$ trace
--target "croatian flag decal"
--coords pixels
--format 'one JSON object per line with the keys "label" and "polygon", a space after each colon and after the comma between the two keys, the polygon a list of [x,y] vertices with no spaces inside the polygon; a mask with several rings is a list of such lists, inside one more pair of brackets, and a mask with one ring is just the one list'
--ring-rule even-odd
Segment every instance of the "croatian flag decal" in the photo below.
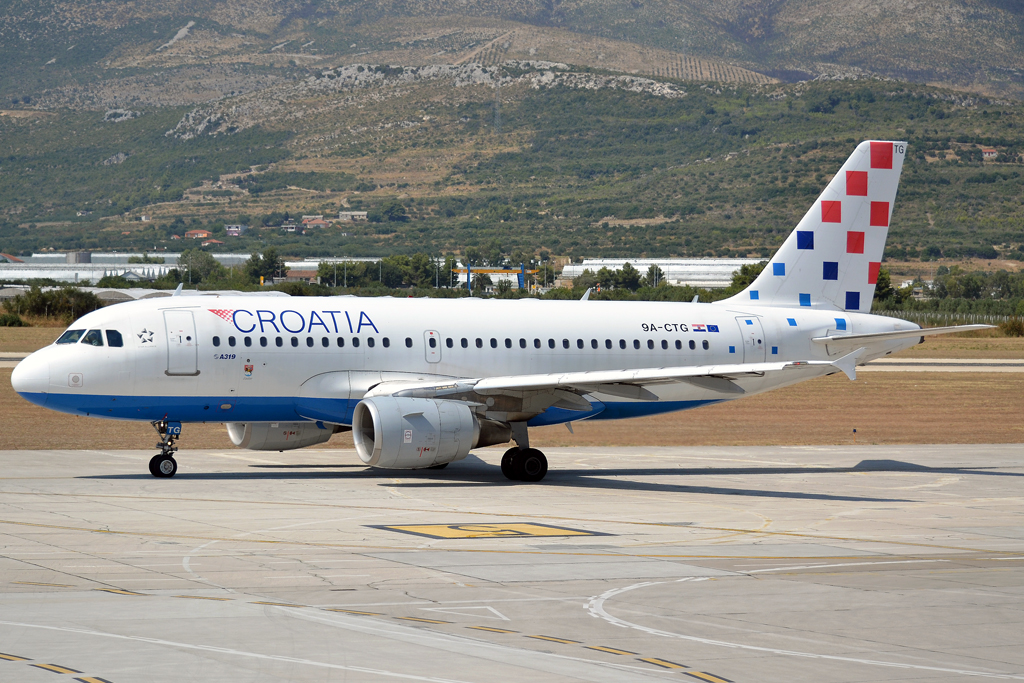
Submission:
{"label": "croatian flag decal", "polygon": [[703,324],[693,324],[691,327],[694,332],[706,332],[707,330],[705,325]]}
{"label": "croatian flag decal", "polygon": [[234,310],[224,309],[207,309],[212,313],[216,315],[224,320],[229,323],[233,322],[233,316]]}

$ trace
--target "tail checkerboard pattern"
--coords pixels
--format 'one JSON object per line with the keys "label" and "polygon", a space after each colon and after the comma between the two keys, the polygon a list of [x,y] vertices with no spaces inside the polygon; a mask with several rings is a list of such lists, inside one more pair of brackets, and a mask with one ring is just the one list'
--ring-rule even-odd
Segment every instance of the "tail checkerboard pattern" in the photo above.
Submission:
{"label": "tail checkerboard pattern", "polygon": [[745,290],[728,301],[746,306],[805,307],[831,310],[870,311],[907,145],[905,142],[865,141],[858,146],[755,281]]}

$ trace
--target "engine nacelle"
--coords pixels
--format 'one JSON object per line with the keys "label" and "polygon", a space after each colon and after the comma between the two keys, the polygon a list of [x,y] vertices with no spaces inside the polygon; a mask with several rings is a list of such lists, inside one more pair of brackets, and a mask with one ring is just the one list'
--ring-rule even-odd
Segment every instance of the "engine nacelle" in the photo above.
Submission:
{"label": "engine nacelle", "polygon": [[235,446],[251,450],[276,450],[281,451],[301,448],[327,442],[335,431],[333,424],[321,428],[322,423],[306,422],[263,422],[259,423],[230,423],[226,424],[229,437]]}
{"label": "engine nacelle", "polygon": [[423,468],[447,463],[465,458],[473,447],[506,441],[510,438],[509,426],[487,420],[480,421],[466,404],[455,401],[387,396],[379,396],[362,400],[356,406],[353,416],[353,439],[357,453],[364,463],[380,468],[405,469]]}

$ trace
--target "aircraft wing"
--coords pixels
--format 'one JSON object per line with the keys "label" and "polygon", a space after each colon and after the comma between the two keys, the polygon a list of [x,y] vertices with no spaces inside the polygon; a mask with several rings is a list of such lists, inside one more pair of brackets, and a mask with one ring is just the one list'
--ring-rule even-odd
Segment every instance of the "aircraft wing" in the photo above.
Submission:
{"label": "aircraft wing", "polygon": [[812,338],[813,342],[821,344],[857,346],[874,341],[885,341],[898,339],[920,337],[930,335],[946,334],[958,332],[966,332],[992,328],[995,326],[982,324],[975,324],[971,325],[949,326],[942,327],[922,328],[876,333],[844,335],[834,335]]}

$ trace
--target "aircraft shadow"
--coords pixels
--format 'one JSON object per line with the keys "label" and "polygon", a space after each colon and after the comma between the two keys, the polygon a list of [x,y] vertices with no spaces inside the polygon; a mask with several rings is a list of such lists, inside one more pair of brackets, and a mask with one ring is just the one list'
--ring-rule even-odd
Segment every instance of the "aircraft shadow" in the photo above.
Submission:
{"label": "aircraft shadow", "polygon": [[[858,502],[913,502],[908,499],[856,496],[827,493],[765,490],[756,488],[722,487],[675,482],[681,477],[736,475],[757,477],[790,474],[824,474],[878,472],[919,472],[949,474],[1022,477],[1024,473],[997,471],[993,468],[937,468],[892,460],[865,460],[851,467],[712,467],[690,468],[650,467],[599,469],[553,469],[540,485],[590,489],[619,490],[761,497]],[[501,485],[510,486],[523,485],[505,479],[498,468],[472,456],[443,470],[381,470],[350,463],[324,464],[250,465],[255,471],[231,472],[179,472],[176,479],[204,481],[209,480],[259,480],[388,479],[415,476],[419,481],[387,483],[398,488],[462,488]],[[91,475],[81,478],[150,480],[150,474],[140,473],[127,475]],[[617,477],[655,477],[660,481],[639,481]],[[316,471],[295,471],[299,469]]]}

